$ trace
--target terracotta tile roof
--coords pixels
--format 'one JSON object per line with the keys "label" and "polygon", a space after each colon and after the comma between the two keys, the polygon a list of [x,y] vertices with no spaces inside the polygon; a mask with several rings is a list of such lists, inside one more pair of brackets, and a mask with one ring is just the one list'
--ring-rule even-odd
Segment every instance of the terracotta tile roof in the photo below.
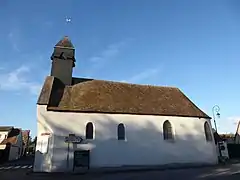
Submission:
{"label": "terracotta tile roof", "polygon": [[56,46],[60,47],[69,48],[74,48],[74,47],[70,39],[66,36],[58,42],[55,46],[56,48]]}
{"label": "terracotta tile roof", "polygon": [[65,86],[56,78],[49,76],[46,79],[39,97],[38,104],[46,104],[48,110],[59,111],[86,112],[111,113],[130,114],[160,115],[173,116],[178,116],[199,117],[210,118],[185,96],[178,88],[172,87],[166,87],[146,85],[141,85],[99,80],[79,78],[73,78],[73,82],[71,86]]}
{"label": "terracotta tile roof", "polygon": [[16,144],[17,142],[17,138],[15,135],[14,137],[10,137],[3,140],[0,144],[0,145],[4,145],[9,143],[12,144]]}
{"label": "terracotta tile roof", "polygon": [[17,138],[18,134],[19,136],[20,130],[18,129],[13,128],[8,134],[7,138],[4,139],[0,144],[1,145],[8,144],[8,143],[12,144],[16,144],[18,139]]}
{"label": "terracotta tile roof", "polygon": [[[240,122],[239,120],[237,127],[234,139],[236,140],[234,141],[238,141],[240,140]],[[239,143],[240,143],[240,142],[237,142]]]}
{"label": "terracotta tile roof", "polygon": [[14,128],[11,126],[0,126],[0,131],[9,131]]}

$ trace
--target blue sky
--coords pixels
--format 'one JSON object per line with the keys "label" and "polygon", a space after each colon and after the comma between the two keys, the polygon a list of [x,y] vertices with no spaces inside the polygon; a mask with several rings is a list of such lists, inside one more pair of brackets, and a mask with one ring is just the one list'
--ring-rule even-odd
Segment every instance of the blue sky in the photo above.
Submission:
{"label": "blue sky", "polygon": [[[120,1],[104,0],[86,0],[76,1],[50,0],[34,1],[30,0],[16,1],[0,0],[0,15],[1,19],[0,37],[1,41],[0,46],[0,98],[1,102],[0,125],[12,125],[32,130],[32,135],[36,135],[36,103],[38,94],[45,77],[50,74],[50,58],[54,45],[65,35],[69,35],[76,48],[76,66],[74,70],[74,76],[90,77],[100,79],[123,81],[135,83],[160,85],[177,86],[193,101],[212,117],[212,108],[216,103],[221,107],[221,118],[217,120],[219,132],[235,132],[237,120],[240,120],[239,102],[240,98],[239,68],[240,64],[240,2],[236,0],[229,1],[209,0],[194,1],[190,0],[163,1],[157,0],[124,0]],[[66,23],[66,17],[71,17],[71,23]]]}

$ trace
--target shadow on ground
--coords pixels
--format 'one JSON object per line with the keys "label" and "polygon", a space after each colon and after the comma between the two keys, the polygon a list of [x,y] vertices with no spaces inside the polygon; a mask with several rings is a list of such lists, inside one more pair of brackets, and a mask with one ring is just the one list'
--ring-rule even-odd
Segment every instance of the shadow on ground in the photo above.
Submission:
{"label": "shadow on ground", "polygon": [[24,156],[17,160],[9,161],[0,163],[1,166],[5,165],[4,166],[17,164],[18,165],[33,165],[34,161],[34,156],[32,155],[28,156]]}

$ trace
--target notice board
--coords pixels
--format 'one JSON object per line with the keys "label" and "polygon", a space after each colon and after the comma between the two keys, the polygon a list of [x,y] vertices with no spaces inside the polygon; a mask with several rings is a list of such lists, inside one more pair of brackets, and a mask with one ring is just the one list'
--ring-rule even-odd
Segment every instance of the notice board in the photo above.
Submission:
{"label": "notice board", "polygon": [[79,151],[74,151],[74,167],[87,167],[89,168],[90,155],[90,151],[88,150],[77,150]]}

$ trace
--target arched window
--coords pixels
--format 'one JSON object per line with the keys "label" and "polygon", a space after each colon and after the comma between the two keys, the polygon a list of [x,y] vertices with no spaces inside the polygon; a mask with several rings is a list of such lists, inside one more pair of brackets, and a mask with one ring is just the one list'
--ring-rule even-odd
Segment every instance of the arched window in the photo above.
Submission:
{"label": "arched window", "polygon": [[204,124],[204,129],[205,133],[206,141],[212,141],[213,140],[210,128],[209,124],[206,122]]}
{"label": "arched window", "polygon": [[88,124],[87,122],[86,129],[86,136],[85,134],[86,138],[87,139],[93,139],[93,125],[90,121]]}
{"label": "arched window", "polygon": [[118,126],[117,132],[118,134],[118,140],[125,140],[125,129],[124,124],[120,123]]}
{"label": "arched window", "polygon": [[163,132],[164,140],[172,140],[173,139],[173,135],[171,123],[167,120],[166,120],[163,125]]}

